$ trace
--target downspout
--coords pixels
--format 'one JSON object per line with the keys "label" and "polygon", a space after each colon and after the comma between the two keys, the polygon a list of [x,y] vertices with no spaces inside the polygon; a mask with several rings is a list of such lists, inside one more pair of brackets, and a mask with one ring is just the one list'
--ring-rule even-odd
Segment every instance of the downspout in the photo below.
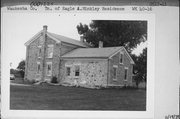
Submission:
{"label": "downspout", "polygon": [[25,67],[25,73],[24,80],[27,80],[27,76],[28,66],[29,54],[29,46],[30,45],[26,46],[26,54]]}
{"label": "downspout", "polygon": [[47,33],[47,26],[43,26],[43,35],[44,43],[43,52],[42,65],[42,76],[40,77],[42,77],[41,81],[44,81],[45,75],[45,60],[46,56],[45,58],[46,51],[46,47]]}
{"label": "downspout", "polygon": [[107,60],[107,66],[108,64],[107,69],[107,86],[108,88],[108,84],[109,74],[109,57]]}
{"label": "downspout", "polygon": [[61,80],[60,78],[61,74],[60,75],[61,65],[61,41],[60,43],[59,46],[60,44],[59,51],[59,65],[58,70],[59,68],[58,72],[59,84]]}

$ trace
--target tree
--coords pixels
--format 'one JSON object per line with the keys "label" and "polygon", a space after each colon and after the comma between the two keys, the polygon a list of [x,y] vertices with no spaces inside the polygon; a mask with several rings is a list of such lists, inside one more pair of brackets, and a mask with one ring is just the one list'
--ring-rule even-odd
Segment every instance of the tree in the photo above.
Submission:
{"label": "tree", "polygon": [[136,46],[142,42],[146,41],[147,37],[147,21],[125,21],[101,20],[93,20],[90,24],[89,26],[85,24],[83,25],[81,22],[78,26],[77,24],[77,29],[79,34],[82,35],[86,42],[87,42],[93,46],[96,47],[98,47],[98,43],[99,41],[103,41],[104,48],[105,47],[120,46],[124,46],[130,53],[134,48],[138,47]]}
{"label": "tree", "polygon": [[88,25],[80,23],[77,27],[78,32],[85,40],[87,42],[93,46],[95,47],[99,47],[98,46],[99,41],[103,41],[104,48],[105,47],[124,46],[126,49],[130,54],[135,62],[134,69],[135,79],[137,87],[141,81],[146,81],[146,70],[147,64],[146,66],[147,60],[147,48],[144,49],[142,53],[138,56],[131,54],[132,50],[134,50],[137,46],[139,44],[142,42],[145,42],[147,38],[147,21],[126,21],[100,20],[94,20]]}
{"label": "tree", "polygon": [[25,70],[25,60],[22,60],[19,64],[17,68],[19,70],[19,74],[20,73],[22,78],[24,78]]}
{"label": "tree", "polygon": [[146,48],[142,50],[144,51],[138,56],[134,55],[132,55],[132,57],[135,63],[133,72],[135,76],[134,79],[136,83],[137,88],[139,84],[139,83],[143,81],[147,82],[146,81],[147,79],[146,75],[147,77],[147,48]]}

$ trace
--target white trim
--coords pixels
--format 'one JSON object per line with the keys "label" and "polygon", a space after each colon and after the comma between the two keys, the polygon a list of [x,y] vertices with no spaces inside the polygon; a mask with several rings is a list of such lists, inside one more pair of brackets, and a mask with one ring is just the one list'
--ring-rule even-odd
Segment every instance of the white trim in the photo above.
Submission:
{"label": "white trim", "polygon": [[125,51],[124,55],[127,54],[128,59],[129,59],[131,64],[135,64],[133,60],[129,54],[123,46],[121,46],[121,48],[117,51],[111,55],[109,56],[109,60],[110,59],[115,55],[118,53],[122,53],[121,52],[123,49]]}
{"label": "white trim", "polygon": [[72,64],[66,64],[65,62],[65,67],[72,67],[74,65]]}
{"label": "white trim", "polygon": [[36,34],[29,40],[23,45],[28,46],[30,44],[39,37],[40,37],[42,32],[44,31],[42,30],[40,31]]}
{"label": "white trim", "polygon": [[128,67],[124,67],[124,69],[130,69]]}
{"label": "white trim", "polygon": [[113,65],[113,67],[118,68],[118,65]]}
{"label": "white trim", "polygon": [[129,54],[124,47],[123,48],[129,59],[131,64],[135,64],[133,60]]}
{"label": "white trim", "polygon": [[[46,74],[47,76],[51,76],[52,74],[52,62],[46,62]],[[48,65],[51,65],[51,70],[50,74],[48,74]]]}
{"label": "white trim", "polygon": [[48,44],[48,47],[54,47],[54,45],[52,44]]}
{"label": "white trim", "polygon": [[120,49],[111,55],[110,54],[109,59],[111,58],[122,50],[122,47],[120,47]]}

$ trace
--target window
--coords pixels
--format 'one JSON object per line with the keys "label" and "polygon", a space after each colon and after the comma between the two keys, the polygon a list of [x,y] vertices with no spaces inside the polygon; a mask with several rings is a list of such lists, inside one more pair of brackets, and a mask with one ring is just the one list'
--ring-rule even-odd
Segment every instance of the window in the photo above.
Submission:
{"label": "window", "polygon": [[41,46],[38,46],[38,58],[42,57],[41,56]]}
{"label": "window", "polygon": [[79,76],[80,74],[80,67],[81,66],[77,65],[75,67],[75,76]]}
{"label": "window", "polygon": [[117,70],[118,66],[117,65],[113,65],[113,80],[117,80]]}
{"label": "window", "polygon": [[52,58],[53,56],[53,45],[48,45],[47,50],[47,56],[48,58]]}
{"label": "window", "polygon": [[71,67],[66,67],[66,76],[70,76],[71,72]]}
{"label": "window", "polygon": [[46,71],[47,75],[47,76],[51,76],[52,72],[52,62],[47,62],[47,73]]}
{"label": "window", "polygon": [[121,52],[120,55],[119,61],[122,65],[123,63],[123,54]]}
{"label": "window", "polygon": [[40,66],[40,62],[37,62],[37,74],[40,74],[40,70],[41,70]]}
{"label": "window", "polygon": [[124,78],[124,80],[127,80],[128,69],[129,68],[125,67]]}

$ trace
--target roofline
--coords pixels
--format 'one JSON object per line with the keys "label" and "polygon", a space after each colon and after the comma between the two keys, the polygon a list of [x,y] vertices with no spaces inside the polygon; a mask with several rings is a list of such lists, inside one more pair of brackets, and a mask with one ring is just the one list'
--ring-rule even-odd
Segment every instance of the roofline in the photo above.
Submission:
{"label": "roofline", "polygon": [[65,59],[72,59],[72,60],[76,58],[79,59],[83,59],[92,58],[99,59],[97,58],[102,59],[108,59],[108,57],[63,57],[63,56],[60,58]]}
{"label": "roofline", "polygon": [[[52,34],[47,32],[47,35],[54,40],[58,42],[61,42],[74,45],[76,46],[87,47],[88,47],[88,46],[84,44],[85,45],[79,45],[67,42],[63,41],[60,41],[56,38],[49,34]],[[69,38],[70,39],[77,41],[75,39]],[[56,35],[58,35],[57,33]],[[65,37],[64,35],[63,37]],[[78,42],[80,42],[79,40]],[[53,34],[54,34],[54,33],[53,32]],[[67,36],[67,38],[68,38],[68,37]]]}
{"label": "roofline", "polygon": [[[123,48],[124,50],[127,55],[128,59],[129,59],[131,64],[135,64],[133,60],[127,51],[123,46],[121,46],[122,50]],[[120,49],[114,53],[113,54],[108,57],[111,58],[115,55],[121,51],[121,49]]]}
{"label": "roofline", "polygon": [[42,35],[40,34],[44,31],[42,30],[40,31],[34,35],[31,39],[27,41],[24,45],[27,46],[33,42],[35,39],[36,41],[36,37],[37,38]]}
{"label": "roofline", "polygon": [[[90,47],[85,44],[83,45],[79,45],[67,42],[61,41],[56,38],[49,33],[48,32],[46,33],[49,38],[50,36],[50,38],[58,43],[65,42],[63,43],[71,44],[76,46],[80,46],[85,48],[88,47]],[[44,31],[42,30],[40,31],[34,35],[31,39],[27,41],[24,45],[27,46],[29,45],[40,36],[42,35],[40,34]],[[73,38],[72,40],[74,40]]]}
{"label": "roofline", "polygon": [[51,37],[50,38],[58,43],[62,42],[60,41],[56,38],[51,35],[47,32],[47,34],[46,32],[47,36]]}
{"label": "roofline", "polygon": [[122,47],[121,45],[120,49],[115,52],[108,57],[109,58],[111,58],[119,52],[121,52],[119,51],[123,48]]}
{"label": "roofline", "polygon": [[60,42],[72,45],[79,46],[80,46],[84,48],[89,47],[87,46],[77,45],[75,44],[62,41]]}
{"label": "roofline", "polygon": [[[123,48],[125,51],[130,60],[131,65],[132,64],[136,64],[135,63],[125,48],[123,46]],[[132,62],[131,63],[131,61],[132,61]]]}

